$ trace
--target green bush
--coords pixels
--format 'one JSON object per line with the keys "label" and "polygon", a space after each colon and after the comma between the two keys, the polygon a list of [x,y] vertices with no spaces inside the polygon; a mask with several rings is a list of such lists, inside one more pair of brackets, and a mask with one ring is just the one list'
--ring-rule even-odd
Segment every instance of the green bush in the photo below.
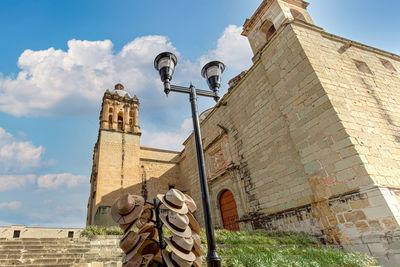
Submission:
{"label": "green bush", "polygon": [[81,236],[88,236],[86,237],[101,235],[123,235],[123,231],[119,227],[115,226],[106,227],[93,225],[87,227],[81,232]]}

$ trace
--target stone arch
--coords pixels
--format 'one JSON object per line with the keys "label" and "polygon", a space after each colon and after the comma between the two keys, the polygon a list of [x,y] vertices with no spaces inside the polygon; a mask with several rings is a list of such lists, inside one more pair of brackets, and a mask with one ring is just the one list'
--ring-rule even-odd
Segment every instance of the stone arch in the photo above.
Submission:
{"label": "stone arch", "polygon": [[299,20],[305,22],[306,22],[306,19],[302,13],[295,9],[290,9],[290,11],[294,19]]}
{"label": "stone arch", "polygon": [[276,29],[272,21],[267,19],[262,24],[260,28],[260,31],[265,34],[267,42],[272,39],[272,38],[276,32]]}
{"label": "stone arch", "polygon": [[239,219],[236,201],[233,191],[232,191],[228,189],[225,189],[221,190],[217,197],[218,201],[218,205],[221,215],[223,227],[226,229],[234,231],[238,231],[240,230],[239,223],[237,222]]}

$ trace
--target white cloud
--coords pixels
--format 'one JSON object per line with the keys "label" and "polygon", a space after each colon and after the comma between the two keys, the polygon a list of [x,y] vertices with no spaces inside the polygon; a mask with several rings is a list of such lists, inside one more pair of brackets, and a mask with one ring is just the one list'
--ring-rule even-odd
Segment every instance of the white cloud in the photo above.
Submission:
{"label": "white cloud", "polygon": [[[242,28],[230,24],[218,40],[216,49],[208,52],[195,63],[181,58],[179,53],[166,36],[146,36],[137,38],[123,46],[120,51],[113,51],[113,44],[110,40],[94,41],[70,40],[66,51],[52,48],[36,51],[28,49],[23,52],[18,60],[18,64],[21,69],[16,78],[0,76],[0,111],[19,116],[53,116],[76,113],[91,112],[98,109],[103,94],[106,88],[112,89],[114,84],[119,81],[124,84],[126,88],[146,99],[157,101],[157,97],[162,98],[161,84],[157,73],[153,67],[153,61],[156,55],[163,51],[172,51],[179,57],[179,67],[173,81],[178,82],[182,76],[186,82],[199,80],[200,68],[206,60],[218,59],[223,61],[228,67],[239,73],[251,64],[251,51],[246,38],[240,35]],[[163,98],[159,103],[165,103]]]}
{"label": "white cloud", "polygon": [[36,168],[40,166],[41,162],[41,155],[43,150],[42,146],[34,146],[31,142],[27,141],[20,141],[15,137],[11,134],[7,132],[2,128],[0,128],[0,174],[3,173],[22,173],[26,171],[30,171],[32,168]]}
{"label": "white cloud", "polygon": [[87,177],[85,176],[79,175],[75,175],[68,173],[64,173],[60,174],[49,174],[43,175],[38,178],[38,184],[39,188],[44,189],[53,189],[65,186],[69,188],[75,187],[85,182],[87,182]]}
{"label": "white cloud", "polygon": [[251,59],[253,55],[247,38],[241,35],[242,28],[235,25],[229,25],[224,31],[222,35],[218,40],[216,49],[210,51],[200,59],[202,65],[206,63],[210,60],[219,60],[225,63],[226,66],[233,69],[238,72],[248,69],[252,64]]}
{"label": "white cloud", "polygon": [[19,189],[25,187],[26,185],[34,182],[36,176],[32,174],[26,174],[22,175],[0,175],[0,190],[1,192],[6,191],[13,189]]}
{"label": "white cloud", "polygon": [[13,210],[17,209],[21,207],[21,202],[15,201],[11,201],[13,202],[0,202],[0,210],[4,209],[5,210]]}
{"label": "white cloud", "polygon": [[189,118],[184,120],[180,127],[180,129],[176,131],[169,131],[151,132],[147,132],[143,130],[142,140],[146,145],[159,148],[172,150],[179,151],[183,149],[182,143],[183,143],[192,131],[193,129],[192,119]]}

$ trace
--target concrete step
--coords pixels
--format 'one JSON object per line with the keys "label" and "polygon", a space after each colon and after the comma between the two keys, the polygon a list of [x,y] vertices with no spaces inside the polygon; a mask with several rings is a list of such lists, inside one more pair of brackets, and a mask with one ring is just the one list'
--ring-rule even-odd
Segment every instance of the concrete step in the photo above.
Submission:
{"label": "concrete step", "polygon": [[28,250],[20,249],[0,249],[0,255],[9,254],[31,253],[40,254],[47,254],[56,253],[62,251],[67,251],[71,253],[85,253],[90,251],[91,249],[90,247],[86,248],[74,248],[76,247],[73,248],[53,249],[32,249]]}
{"label": "concrete step", "polygon": [[31,264],[37,265],[42,264],[68,264],[81,263],[85,263],[94,261],[99,260],[99,256],[98,255],[95,257],[65,257],[65,258],[53,256],[52,258],[27,259],[0,259],[0,266],[7,265],[12,265]]}
{"label": "concrete step", "polygon": [[66,249],[73,248],[90,248],[93,246],[85,245],[73,245],[75,244],[61,246],[57,245],[50,246],[46,245],[27,245],[21,244],[23,245],[8,245],[0,246],[0,250],[14,250],[23,249],[27,250],[38,249],[43,249],[41,250],[48,249],[59,249],[68,248]]}

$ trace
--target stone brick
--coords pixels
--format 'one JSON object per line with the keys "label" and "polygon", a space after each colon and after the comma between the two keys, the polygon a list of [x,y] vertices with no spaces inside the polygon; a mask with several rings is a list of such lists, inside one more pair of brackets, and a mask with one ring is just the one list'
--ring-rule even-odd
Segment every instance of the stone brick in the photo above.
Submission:
{"label": "stone brick", "polygon": [[354,211],[352,212],[344,213],[344,216],[347,222],[355,222],[361,220],[366,220],[367,218],[364,212],[362,211]]}

